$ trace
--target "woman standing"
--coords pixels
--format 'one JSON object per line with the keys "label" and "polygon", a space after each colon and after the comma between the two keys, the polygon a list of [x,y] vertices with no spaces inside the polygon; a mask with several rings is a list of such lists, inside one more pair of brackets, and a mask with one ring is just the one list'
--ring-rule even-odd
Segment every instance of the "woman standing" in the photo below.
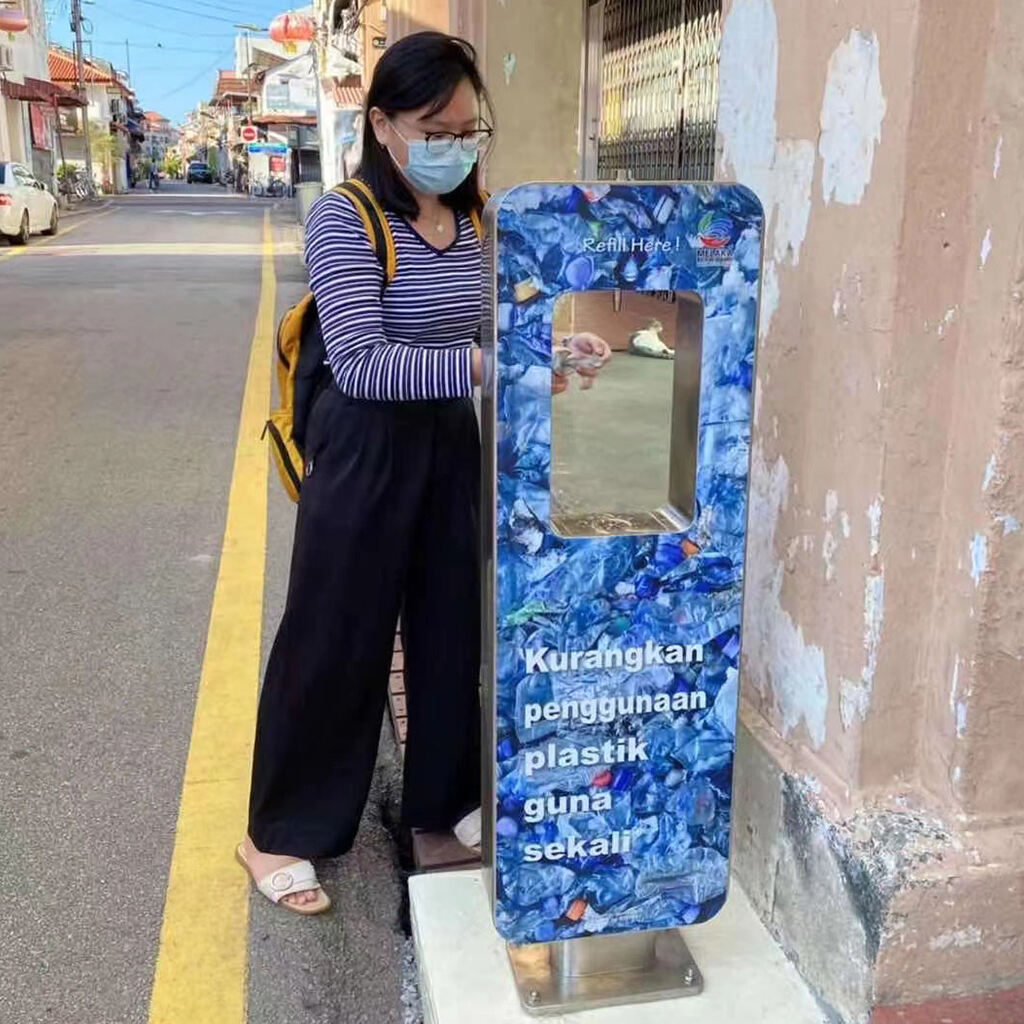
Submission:
{"label": "woman standing", "polygon": [[303,914],[320,913],[330,905],[307,858],[340,856],[351,848],[369,790],[384,709],[395,625],[402,614],[409,727],[401,814],[404,825],[435,831],[452,828],[466,845],[479,844],[479,575],[478,564],[479,438],[471,395],[480,378],[481,247],[473,222],[481,207],[477,159],[493,133],[481,114],[487,96],[469,43],[440,33],[424,32],[405,38],[381,56],[367,95],[360,176],[383,208],[395,242],[398,273],[388,286],[360,215],[346,195],[327,193],[314,205],[307,222],[306,259],[334,382],[316,401],[307,431],[305,476],[298,512],[286,607],[270,656],[259,705],[247,836],[236,853],[267,898]]}

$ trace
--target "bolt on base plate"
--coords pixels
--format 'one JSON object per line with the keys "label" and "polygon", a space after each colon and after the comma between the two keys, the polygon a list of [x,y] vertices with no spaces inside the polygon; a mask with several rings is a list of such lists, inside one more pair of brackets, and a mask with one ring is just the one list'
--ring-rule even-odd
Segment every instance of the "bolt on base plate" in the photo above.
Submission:
{"label": "bolt on base plate", "polygon": [[552,943],[508,947],[508,953],[521,1002],[526,1011],[535,1015],[563,1013],[608,1006],[629,1004],[699,995],[703,990],[703,977],[681,935],[676,929],[606,936],[592,936]]}

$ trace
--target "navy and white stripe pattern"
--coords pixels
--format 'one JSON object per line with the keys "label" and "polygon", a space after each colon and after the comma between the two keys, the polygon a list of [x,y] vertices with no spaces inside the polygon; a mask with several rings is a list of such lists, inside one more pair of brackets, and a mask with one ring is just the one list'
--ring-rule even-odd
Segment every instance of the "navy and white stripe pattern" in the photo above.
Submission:
{"label": "navy and white stripe pattern", "polygon": [[331,191],[319,199],[310,212],[306,226],[306,260],[330,366],[341,392],[355,398],[397,401],[451,398],[472,395],[471,350],[480,330],[482,257],[479,241],[468,215],[459,214],[456,241],[444,251],[433,248],[400,216],[386,212],[396,245],[397,274],[382,296],[384,274],[358,212],[346,196]]}

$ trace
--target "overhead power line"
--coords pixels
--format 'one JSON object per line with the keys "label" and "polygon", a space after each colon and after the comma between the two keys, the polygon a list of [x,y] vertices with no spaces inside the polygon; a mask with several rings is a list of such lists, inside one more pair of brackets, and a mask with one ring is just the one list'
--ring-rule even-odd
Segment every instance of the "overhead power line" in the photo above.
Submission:
{"label": "overhead power line", "polygon": [[220,53],[215,61],[210,66],[206,67],[189,79],[178,86],[164,93],[160,96],[156,98],[155,103],[160,103],[182,91],[192,85],[205,75],[216,69],[222,60],[226,60],[231,54],[231,49]]}
{"label": "overhead power line", "polygon": [[143,5],[196,17],[227,23],[232,25],[237,22],[238,18],[227,18],[216,15],[201,13],[197,11],[161,3],[156,0],[135,0],[135,2]]}
{"label": "overhead power line", "polygon": [[[103,4],[96,2],[93,6],[109,15],[122,19],[126,21],[158,32],[194,38],[196,34],[195,30],[184,30],[171,28],[167,26],[136,18],[108,7]],[[236,33],[223,30],[219,32],[215,30],[205,33],[209,35],[233,35]]]}
{"label": "overhead power line", "polygon": [[[223,52],[215,49],[203,49],[189,48],[170,45],[170,46],[159,43],[139,43],[132,40],[128,40],[132,49],[147,49],[159,51],[164,50],[179,53],[213,54]],[[124,46],[125,40],[121,40],[94,40],[95,44],[101,46]]]}

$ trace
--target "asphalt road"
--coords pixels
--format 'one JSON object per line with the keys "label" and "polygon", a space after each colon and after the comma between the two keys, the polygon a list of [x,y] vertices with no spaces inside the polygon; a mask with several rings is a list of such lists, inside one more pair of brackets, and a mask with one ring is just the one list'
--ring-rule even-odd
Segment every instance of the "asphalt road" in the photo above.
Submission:
{"label": "asphalt road", "polygon": [[[184,771],[224,528],[243,390],[260,286],[260,238],[267,209],[276,235],[277,315],[306,288],[290,203],[241,199],[214,187],[165,183],[158,194],[139,192],[66,219],[56,239],[34,239],[24,253],[0,247],[0,589],[0,1019],[11,1024],[144,1022],[148,1015]],[[401,1020],[401,881],[385,824],[397,797],[398,770],[390,737],[384,729],[380,766],[357,848],[344,861],[318,865],[336,906],[321,919],[298,919],[253,896],[249,916],[248,1021],[254,1024],[385,1024]],[[283,604],[294,510],[271,474],[262,649],[265,658]]]}

